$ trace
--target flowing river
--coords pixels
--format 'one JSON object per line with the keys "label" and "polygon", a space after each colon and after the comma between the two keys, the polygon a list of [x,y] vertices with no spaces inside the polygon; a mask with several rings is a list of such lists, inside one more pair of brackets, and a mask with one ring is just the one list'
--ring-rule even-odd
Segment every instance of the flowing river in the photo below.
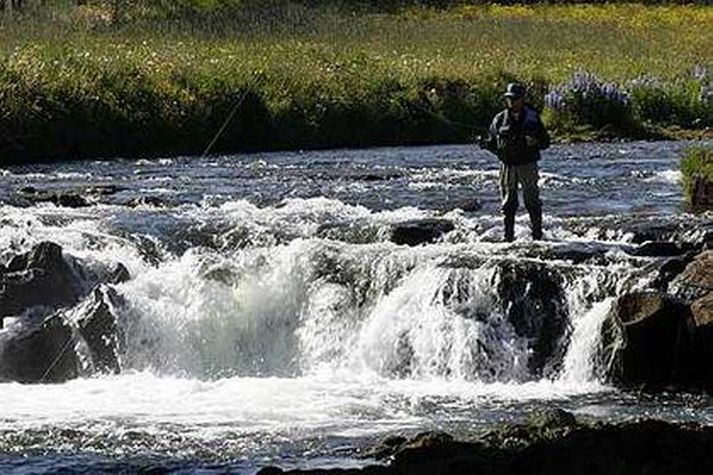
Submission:
{"label": "flowing river", "polygon": [[[122,262],[132,279],[113,286],[125,303],[116,311],[123,337],[120,374],[98,374],[87,366],[80,378],[61,384],[0,383],[0,473],[49,473],[82,468],[90,472],[165,469],[186,473],[253,473],[262,466],[301,467],[360,466],[360,449],[389,435],[437,429],[456,434],[474,433],[501,422],[522,420],[531,410],[554,404],[586,419],[619,420],[644,416],[713,424],[713,400],[702,396],[664,394],[654,397],[616,390],[606,381],[610,352],[599,336],[615,296],[650,284],[653,258],[631,255],[639,235],[665,229],[691,239],[713,223],[712,216],[685,213],[678,164],[683,142],[554,145],[540,162],[546,242],[532,243],[524,208],[518,217],[515,244],[502,244],[497,187],[497,161],[493,156],[466,146],[320,151],[130,161],[118,160],[7,167],[0,171],[0,255],[2,262],[42,241],[53,241],[86,267]],[[451,221],[455,228],[436,243],[412,247],[392,243],[388,233],[397,223],[436,217]],[[68,208],[45,203],[30,206],[19,191],[28,187],[46,191],[89,190],[92,207]],[[68,320],[83,309],[66,310]]]}

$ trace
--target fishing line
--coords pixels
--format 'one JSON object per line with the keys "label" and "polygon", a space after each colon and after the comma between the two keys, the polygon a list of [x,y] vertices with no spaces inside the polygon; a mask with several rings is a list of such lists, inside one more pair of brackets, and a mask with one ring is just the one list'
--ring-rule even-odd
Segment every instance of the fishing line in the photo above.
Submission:
{"label": "fishing line", "polygon": [[63,347],[58,353],[54,359],[51,364],[46,370],[40,380],[40,384],[43,384],[49,374],[66,352],[70,344],[74,342],[72,337],[70,336],[67,341]]}
{"label": "fishing line", "polygon": [[250,82],[248,82],[243,92],[229,113],[222,125],[207,146],[201,155],[200,158],[206,157],[232,120],[235,115],[247,96],[264,76],[261,71],[258,71]]}

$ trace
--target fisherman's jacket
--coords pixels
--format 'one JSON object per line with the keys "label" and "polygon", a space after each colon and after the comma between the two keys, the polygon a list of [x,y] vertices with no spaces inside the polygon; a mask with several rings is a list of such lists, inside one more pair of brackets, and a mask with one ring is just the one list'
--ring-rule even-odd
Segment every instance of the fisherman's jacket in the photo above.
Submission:
{"label": "fisherman's jacket", "polygon": [[[550,137],[543,124],[536,110],[527,105],[517,120],[510,110],[506,109],[496,115],[489,129],[489,136],[485,139],[483,146],[498,156],[499,160],[508,165],[516,165],[535,162],[541,158],[540,150],[548,148],[550,144]],[[527,145],[525,136],[529,136],[535,139],[535,143],[532,147]]]}

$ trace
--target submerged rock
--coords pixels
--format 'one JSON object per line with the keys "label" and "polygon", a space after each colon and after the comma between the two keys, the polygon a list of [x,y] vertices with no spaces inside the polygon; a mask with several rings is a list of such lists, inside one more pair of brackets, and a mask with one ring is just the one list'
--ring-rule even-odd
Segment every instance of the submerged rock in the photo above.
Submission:
{"label": "submerged rock", "polygon": [[12,328],[0,333],[0,378],[25,383],[52,383],[63,382],[77,377],[79,373],[80,361],[74,347],[76,342],[72,329],[60,315],[53,315],[38,325],[22,324],[17,328]]}
{"label": "submerged rock", "polygon": [[418,245],[432,243],[454,229],[454,225],[451,221],[442,219],[428,218],[430,219],[419,219],[406,221],[395,224],[392,227],[390,237],[391,241],[400,245],[416,246]]}

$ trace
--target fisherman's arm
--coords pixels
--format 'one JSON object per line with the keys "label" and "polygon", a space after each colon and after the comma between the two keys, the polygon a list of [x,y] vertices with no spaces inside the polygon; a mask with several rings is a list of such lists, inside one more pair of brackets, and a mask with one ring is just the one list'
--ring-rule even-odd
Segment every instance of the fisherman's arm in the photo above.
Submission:
{"label": "fisherman's arm", "polygon": [[498,126],[497,122],[498,120],[497,115],[493,120],[486,134],[479,136],[477,140],[478,144],[481,148],[489,151],[493,153],[497,153],[497,134]]}

